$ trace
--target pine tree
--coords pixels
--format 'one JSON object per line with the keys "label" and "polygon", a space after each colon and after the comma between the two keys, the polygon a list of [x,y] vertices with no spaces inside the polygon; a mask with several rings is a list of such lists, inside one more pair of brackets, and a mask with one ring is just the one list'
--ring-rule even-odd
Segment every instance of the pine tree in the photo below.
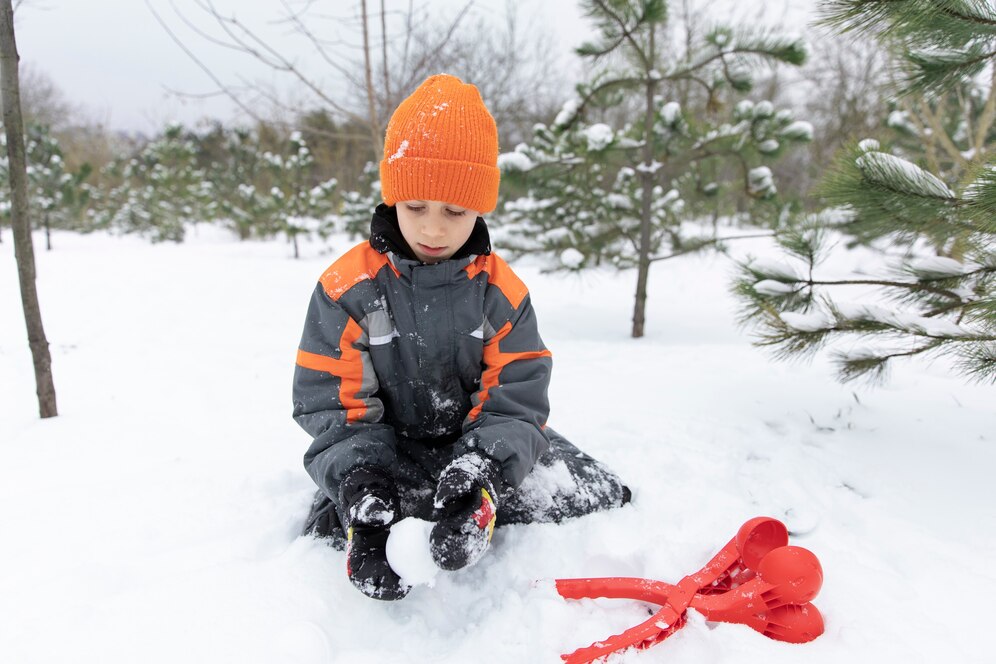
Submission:
{"label": "pine tree", "polygon": [[209,210],[212,219],[230,227],[243,241],[255,236],[264,237],[274,232],[272,200],[268,193],[271,185],[268,165],[257,134],[247,129],[237,128],[224,133],[223,144],[224,148],[219,161],[208,168],[208,177],[215,195],[215,205]]}
{"label": "pine tree", "polygon": [[360,178],[358,190],[346,192],[343,196],[341,215],[346,232],[353,238],[367,237],[369,234],[372,212],[382,201],[378,164],[374,162],[367,162]]}
{"label": "pine tree", "polygon": [[[84,164],[74,173],[67,169],[59,143],[45,125],[31,125],[26,128],[25,143],[27,166],[29,206],[32,220],[36,227],[44,228],[46,235],[46,248],[52,250],[51,233],[52,228],[80,230],[85,227],[85,211],[88,203],[90,190],[85,182],[91,171],[90,165]],[[0,177],[5,178],[7,169],[6,152],[6,141],[0,137]],[[9,217],[9,205],[3,205],[3,217]]]}
{"label": "pine tree", "polygon": [[296,131],[291,134],[288,143],[289,154],[285,157],[268,153],[264,154],[274,183],[270,191],[273,220],[279,232],[283,232],[293,245],[295,259],[300,256],[298,236],[315,234],[325,238],[334,223],[332,216],[335,207],[333,198],[337,182],[334,178],[312,185],[314,159],[300,132]]}
{"label": "pine tree", "polygon": [[[637,280],[632,335],[639,338],[644,333],[647,280],[652,262],[717,241],[685,237],[680,224],[701,209],[702,199],[720,200],[736,185],[750,201],[770,201],[777,191],[768,164],[792,143],[811,139],[812,127],[767,102],[734,101],[752,89],[754,69],[761,63],[802,64],[806,51],[801,41],[763,30],[748,31],[717,27],[685,53],[673,55],[660,45],[668,10],[665,0],[594,0],[582,3],[598,29],[600,38],[577,49],[598,69],[592,79],[577,86],[578,98],[569,101],[551,126],[536,126],[533,142],[501,157],[500,164],[509,179],[526,187],[529,193],[504,205],[506,225],[500,232],[503,244],[516,252],[540,251],[557,255],[562,267],[577,269],[606,262],[622,267],[637,267]],[[695,85],[701,92],[683,96],[698,103],[685,109],[677,100],[679,90]]]}
{"label": "pine tree", "polygon": [[121,182],[102,201],[103,208],[99,215],[99,224],[127,232],[137,232],[149,235],[153,241],[169,241],[181,242],[184,238],[186,225],[198,222],[208,217],[208,206],[214,200],[211,185],[197,162],[198,148],[195,139],[180,125],[168,125],[161,136],[147,144],[137,155],[129,159],[117,160],[108,167],[108,177]]}
{"label": "pine tree", "polygon": [[[996,383],[996,160],[992,154],[996,105],[996,8],[980,0],[910,0],[904,3],[881,0],[824,1],[825,23],[846,30],[870,30],[902,56],[900,95],[934,116],[933,127],[917,127],[907,115],[891,116],[889,124],[911,137],[944,130],[950,143],[945,159],[901,140],[891,152],[870,138],[843,151],[821,186],[822,197],[831,207],[795,232],[783,234],[779,241],[787,256],[779,262],[746,261],[735,287],[744,304],[743,320],[761,325],[759,345],[771,347],[778,357],[807,356],[838,339],[853,338],[852,346],[834,353],[841,379],[883,380],[892,358],[942,354],[955,358],[955,370],[970,379]],[[845,278],[825,276],[818,270],[830,252],[828,240],[842,234],[849,246],[864,245],[889,255],[882,273]],[[840,300],[840,292],[857,287],[874,289],[875,303],[854,303]]]}

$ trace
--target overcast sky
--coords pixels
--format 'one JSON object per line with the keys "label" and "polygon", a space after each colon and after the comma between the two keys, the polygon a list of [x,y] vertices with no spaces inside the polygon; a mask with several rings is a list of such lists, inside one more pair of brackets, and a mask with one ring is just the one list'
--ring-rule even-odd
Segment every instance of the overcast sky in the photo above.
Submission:
{"label": "overcast sky", "polygon": [[[211,93],[218,87],[172,39],[156,19],[153,9],[225,84],[238,84],[239,80],[263,81],[291,93],[289,80],[246,56],[211,44],[183,22],[183,16],[201,30],[219,35],[218,25],[197,6],[198,0],[25,0],[16,13],[16,31],[21,64],[46,74],[70,102],[79,107],[86,118],[117,129],[155,133],[166,121],[179,120],[191,125],[204,116],[231,119],[238,111],[227,98],[187,99],[170,92]],[[283,51],[294,54],[303,67],[324,78],[325,86],[337,85],[312,50],[282,19],[286,14],[283,4],[297,9],[309,3],[304,0],[214,0],[222,13],[232,14]],[[561,57],[567,81],[576,74],[572,49],[591,33],[576,0],[519,0],[522,16],[547,28]],[[688,0],[692,5],[707,6],[718,17],[775,22],[801,30],[810,18],[817,0]],[[322,32],[356,13],[357,2],[350,0],[313,0],[309,15]],[[504,2],[477,0],[471,9],[475,16],[500,18],[504,12]],[[416,0],[415,4],[440,13],[457,11],[467,0]],[[408,0],[387,0],[388,11],[406,10]],[[379,2],[370,1],[367,6],[379,10]]]}

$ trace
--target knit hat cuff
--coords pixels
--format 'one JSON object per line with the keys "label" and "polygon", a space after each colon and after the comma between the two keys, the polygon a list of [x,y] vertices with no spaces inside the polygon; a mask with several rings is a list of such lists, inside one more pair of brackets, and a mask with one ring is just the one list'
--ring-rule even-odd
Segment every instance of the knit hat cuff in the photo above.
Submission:
{"label": "knit hat cuff", "polygon": [[403,157],[380,161],[380,170],[383,200],[389,206],[405,200],[425,200],[440,201],[466,208],[485,214],[492,212],[496,208],[500,179],[500,171],[497,167],[477,163],[413,157]]}

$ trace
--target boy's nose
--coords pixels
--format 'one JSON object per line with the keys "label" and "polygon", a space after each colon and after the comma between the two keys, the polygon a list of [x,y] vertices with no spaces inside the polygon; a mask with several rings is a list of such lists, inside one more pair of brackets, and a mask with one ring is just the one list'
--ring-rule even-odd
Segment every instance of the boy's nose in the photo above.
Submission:
{"label": "boy's nose", "polygon": [[442,237],[446,232],[443,225],[437,221],[432,220],[425,223],[422,228],[423,235],[427,237],[438,238]]}

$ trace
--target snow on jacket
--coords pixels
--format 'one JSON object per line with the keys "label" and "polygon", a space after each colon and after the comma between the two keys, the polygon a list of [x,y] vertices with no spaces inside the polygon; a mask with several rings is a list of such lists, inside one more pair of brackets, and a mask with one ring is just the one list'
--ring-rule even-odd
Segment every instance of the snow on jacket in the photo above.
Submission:
{"label": "snow on jacket", "polygon": [[378,221],[383,229],[385,206],[380,206],[370,241],[353,247],[326,270],[313,292],[297,357],[293,389],[294,419],[315,439],[305,454],[305,467],[318,486],[336,502],[340,480],[353,468],[363,464],[389,468],[405,439],[439,439],[484,452],[501,464],[504,481],[516,488],[550,444],[543,430],[549,413],[548,390],[553,358],[540,338],[528,290],[504,260],[491,252],[485,227],[483,252],[423,265],[376,232]]}

